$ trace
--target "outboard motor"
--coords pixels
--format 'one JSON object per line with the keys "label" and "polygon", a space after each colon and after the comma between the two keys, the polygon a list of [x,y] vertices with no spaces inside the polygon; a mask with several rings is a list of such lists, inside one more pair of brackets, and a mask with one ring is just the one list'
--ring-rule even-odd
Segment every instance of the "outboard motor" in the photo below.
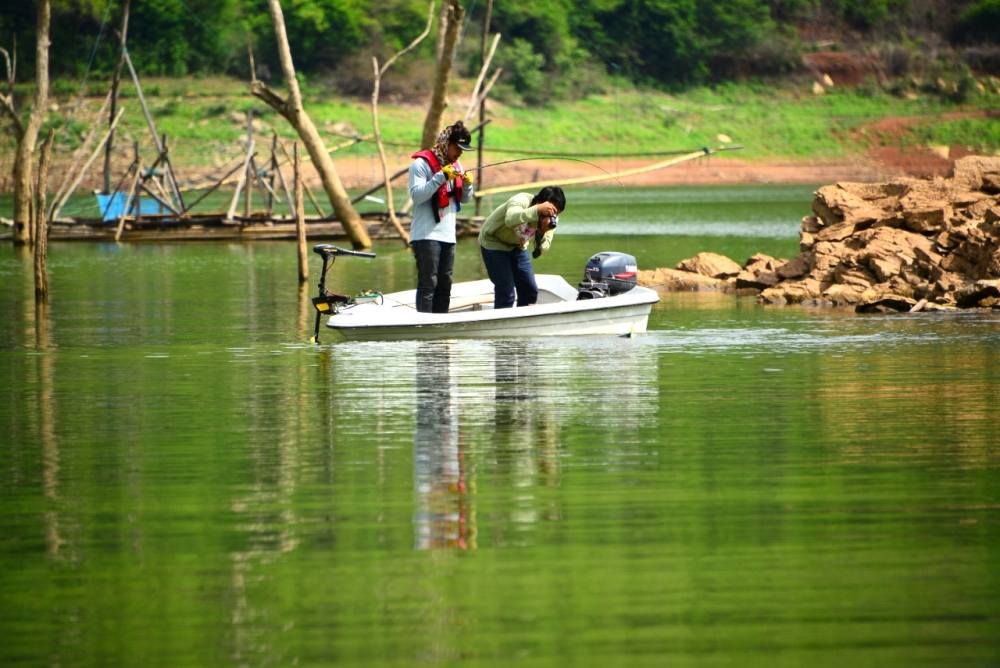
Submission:
{"label": "outboard motor", "polygon": [[589,259],[585,268],[584,277],[578,288],[578,300],[600,298],[617,295],[628,291],[635,287],[638,269],[635,257],[627,254],[616,252],[600,252]]}

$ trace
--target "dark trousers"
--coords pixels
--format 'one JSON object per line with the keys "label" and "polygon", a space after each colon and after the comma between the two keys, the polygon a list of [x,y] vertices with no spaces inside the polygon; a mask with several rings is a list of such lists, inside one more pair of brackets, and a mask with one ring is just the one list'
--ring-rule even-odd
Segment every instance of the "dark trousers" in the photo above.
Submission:
{"label": "dark trousers", "polygon": [[420,240],[411,242],[417,265],[418,279],[416,294],[416,309],[421,312],[447,313],[449,309],[455,251],[455,243],[449,243],[432,240]]}
{"label": "dark trousers", "polygon": [[495,289],[494,309],[511,308],[516,298],[517,306],[525,306],[533,304],[537,301],[538,291],[530,256],[526,250],[500,251],[481,248],[482,257],[490,279],[494,283]]}

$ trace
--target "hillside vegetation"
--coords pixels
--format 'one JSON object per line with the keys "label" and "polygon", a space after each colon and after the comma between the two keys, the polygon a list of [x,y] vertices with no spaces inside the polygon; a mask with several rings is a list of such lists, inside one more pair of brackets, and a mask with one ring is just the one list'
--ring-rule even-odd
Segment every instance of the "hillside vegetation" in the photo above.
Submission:
{"label": "hillside vegetation", "polygon": [[[936,154],[994,153],[1000,149],[1000,78],[1000,0],[828,0],[726,0],[710,3],[685,0],[507,0],[495,3],[491,29],[504,35],[495,62],[505,70],[491,97],[488,147],[515,152],[491,154],[493,160],[514,156],[519,149],[609,157],[698,148],[728,140],[744,146],[738,158],[750,162],[854,159],[909,151],[919,159]],[[271,27],[264,3],[235,0],[145,0],[133,3],[128,42],[160,131],[170,135],[172,154],[181,171],[209,174],[242,154],[247,110],[257,114],[256,130],[294,137],[287,125],[248,94],[245,44],[252,43],[261,75],[280,87]],[[422,29],[428,6],[421,0],[297,0],[283,5],[308,107],[330,146],[370,131],[371,56],[398,49]],[[47,122],[57,129],[56,165],[65,164],[90,127],[117,59],[113,34],[120,17],[120,0],[53,0],[52,70],[54,99]],[[382,128],[394,161],[402,161],[416,147],[433,70],[433,38],[391,70],[382,85]],[[466,2],[468,12],[446,119],[462,115],[478,64],[482,2]],[[20,3],[0,15],[0,35],[17,35],[19,81],[31,81],[34,3]],[[144,151],[150,141],[130,83],[122,89],[127,111],[115,149],[119,169],[129,164],[135,140]],[[371,162],[371,179],[377,174],[372,144],[365,142],[339,150],[335,158]],[[0,190],[9,189],[12,138],[0,134]],[[14,92],[26,109],[32,86],[20,83]]]}
{"label": "hillside vegetation", "polygon": [[[855,55],[853,67],[883,83],[894,77],[1000,73],[1000,0],[580,0],[505,0],[494,3],[490,29],[504,36],[497,63],[506,69],[500,92],[513,102],[536,104],[603,91],[611,74],[642,85],[673,89],[718,82],[809,74],[810,54],[830,52]],[[144,0],[132,3],[128,35],[130,51],[139,70],[147,75],[227,74],[246,78],[246,44],[253,45],[264,71],[277,72],[272,28],[265,3],[246,0]],[[423,29],[428,5],[425,0],[296,0],[282,3],[298,68],[306,77],[319,78],[347,95],[370,91],[370,57],[397,50]],[[58,76],[107,78],[117,62],[115,31],[120,22],[123,0],[53,0],[51,67]],[[19,60],[24,71],[32,68],[34,14],[34,2],[15,2],[0,14],[0,45],[21,44]],[[478,69],[480,31],[486,2],[469,0],[457,64],[467,76]],[[426,40],[417,54],[400,64],[399,74],[408,82],[396,91],[419,96],[425,92],[435,40]]]}

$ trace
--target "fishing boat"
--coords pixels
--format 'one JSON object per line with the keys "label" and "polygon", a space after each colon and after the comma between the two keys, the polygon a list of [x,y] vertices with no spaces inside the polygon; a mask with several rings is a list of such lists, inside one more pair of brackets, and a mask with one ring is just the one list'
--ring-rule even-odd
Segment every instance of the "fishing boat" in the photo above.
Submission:
{"label": "fishing boat", "polygon": [[463,338],[496,338],[536,336],[603,335],[631,335],[645,332],[651,308],[658,300],[657,292],[636,284],[637,267],[634,257],[622,253],[604,252],[591,256],[584,273],[584,279],[576,289],[559,275],[536,275],[539,294],[535,305],[494,310],[493,283],[487,279],[453,284],[449,313],[426,313],[415,310],[416,290],[383,294],[374,292],[349,297],[325,291],[325,275],[332,260],[341,255],[375,257],[372,253],[350,251],[322,243],[313,249],[325,259],[319,296],[312,300],[317,310],[315,338],[319,335],[320,319],[327,314],[326,327],[348,340],[417,340]]}

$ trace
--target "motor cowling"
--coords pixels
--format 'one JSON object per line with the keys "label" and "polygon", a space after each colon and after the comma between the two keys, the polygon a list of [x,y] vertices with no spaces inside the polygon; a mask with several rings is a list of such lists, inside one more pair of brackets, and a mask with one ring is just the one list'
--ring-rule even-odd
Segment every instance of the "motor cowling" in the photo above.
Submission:
{"label": "motor cowling", "polygon": [[600,298],[620,294],[628,291],[635,287],[638,269],[635,257],[627,254],[616,252],[601,252],[594,255],[589,259],[585,268],[583,280],[578,287],[578,300]]}

